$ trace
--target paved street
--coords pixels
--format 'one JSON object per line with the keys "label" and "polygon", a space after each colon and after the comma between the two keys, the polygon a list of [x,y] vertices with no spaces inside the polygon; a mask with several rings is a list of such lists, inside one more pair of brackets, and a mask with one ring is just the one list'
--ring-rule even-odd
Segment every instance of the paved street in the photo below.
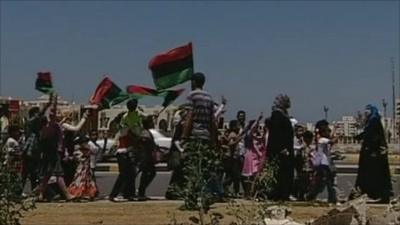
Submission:
{"label": "paved street", "polygon": [[[163,172],[158,172],[154,180],[148,189],[147,195],[154,197],[163,197],[167,188],[171,173],[172,172],[162,171]],[[101,195],[104,196],[108,195],[111,191],[113,185],[118,174],[115,172],[98,172],[96,176],[100,191]],[[356,174],[338,174],[338,186],[340,190],[342,190],[344,195],[347,196],[352,188],[355,181]],[[400,194],[400,175],[396,175],[392,179],[398,182],[393,183],[393,188],[396,196]],[[321,198],[325,198],[327,197],[326,193],[325,193],[319,197]]]}
{"label": "paved street", "polygon": [[[157,174],[147,191],[147,195],[151,197],[159,198],[163,198],[167,189],[171,174],[171,171],[157,171]],[[104,172],[98,171],[96,174],[97,182],[99,189],[101,197],[105,197],[110,193],[116,179],[119,173],[115,171]],[[339,190],[341,190],[341,194],[344,196],[348,196],[349,193],[354,184],[356,177],[355,173],[347,173],[339,173],[337,179]],[[395,196],[400,195],[400,175],[398,172],[392,177],[393,183],[393,188]],[[25,191],[29,193],[30,187],[29,183],[28,181],[25,187]],[[327,195],[326,191],[318,198],[326,198]],[[138,188],[139,176],[136,181],[136,188]],[[346,170],[341,169],[345,172]]]}

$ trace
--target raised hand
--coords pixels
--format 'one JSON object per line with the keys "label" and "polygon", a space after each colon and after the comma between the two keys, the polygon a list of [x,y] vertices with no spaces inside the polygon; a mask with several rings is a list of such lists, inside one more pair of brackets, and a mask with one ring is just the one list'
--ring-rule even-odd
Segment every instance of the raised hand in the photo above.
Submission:
{"label": "raised hand", "polygon": [[226,105],[227,103],[227,98],[226,100],[225,95],[224,97],[222,94],[221,99],[222,104]]}

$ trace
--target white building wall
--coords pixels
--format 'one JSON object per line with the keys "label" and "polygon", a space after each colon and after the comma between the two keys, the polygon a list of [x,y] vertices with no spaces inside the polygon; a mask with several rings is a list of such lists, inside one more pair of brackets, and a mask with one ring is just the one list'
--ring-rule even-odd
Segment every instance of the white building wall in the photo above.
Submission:
{"label": "white building wall", "polygon": [[[127,110],[125,106],[124,107],[118,106],[119,107],[114,107],[110,109],[103,110],[98,113],[98,129],[101,130],[108,130],[110,126],[110,124],[114,119],[116,117],[121,113],[127,112]],[[171,123],[175,112],[177,109],[177,107],[172,105],[173,106],[170,106],[160,114],[155,122],[156,129],[157,128],[159,128],[159,123],[160,125],[161,120],[165,120],[167,124],[167,128],[168,130],[172,129]],[[143,105],[140,105],[139,108],[143,115],[156,115],[161,111],[163,107],[159,106],[147,107]]]}

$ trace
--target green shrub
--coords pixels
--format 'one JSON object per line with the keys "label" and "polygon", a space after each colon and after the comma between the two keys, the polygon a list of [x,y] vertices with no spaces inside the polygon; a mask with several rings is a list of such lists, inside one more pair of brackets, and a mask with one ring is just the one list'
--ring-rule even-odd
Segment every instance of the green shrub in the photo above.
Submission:
{"label": "green shrub", "polygon": [[35,208],[34,199],[23,198],[21,194],[22,193],[21,180],[20,176],[10,169],[5,163],[5,152],[0,150],[0,225],[20,225],[20,220],[23,216],[23,212],[26,212]]}

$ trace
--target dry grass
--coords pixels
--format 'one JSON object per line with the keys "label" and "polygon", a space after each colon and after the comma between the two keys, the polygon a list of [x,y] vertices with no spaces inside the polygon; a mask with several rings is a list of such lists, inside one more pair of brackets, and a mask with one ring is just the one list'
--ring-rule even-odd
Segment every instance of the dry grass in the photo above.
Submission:
{"label": "dry grass", "polygon": [[[189,217],[196,214],[196,212],[181,211],[177,209],[182,203],[178,202],[165,201],[151,202],[145,202],[113,203],[105,201],[81,203],[42,203],[37,205],[37,209],[28,213],[21,223],[24,225],[90,225],[96,224],[117,225],[165,225],[171,222],[169,214],[174,213],[178,222],[187,222]],[[322,206],[311,206],[292,205],[293,214],[290,216],[299,222],[303,222],[321,215],[327,212],[331,208]],[[227,211],[228,204],[216,204],[211,211],[221,213],[227,215]],[[371,207],[368,214],[373,215],[381,214],[386,209],[383,207]],[[228,224],[234,220],[232,216],[226,216],[223,220],[223,224]]]}

